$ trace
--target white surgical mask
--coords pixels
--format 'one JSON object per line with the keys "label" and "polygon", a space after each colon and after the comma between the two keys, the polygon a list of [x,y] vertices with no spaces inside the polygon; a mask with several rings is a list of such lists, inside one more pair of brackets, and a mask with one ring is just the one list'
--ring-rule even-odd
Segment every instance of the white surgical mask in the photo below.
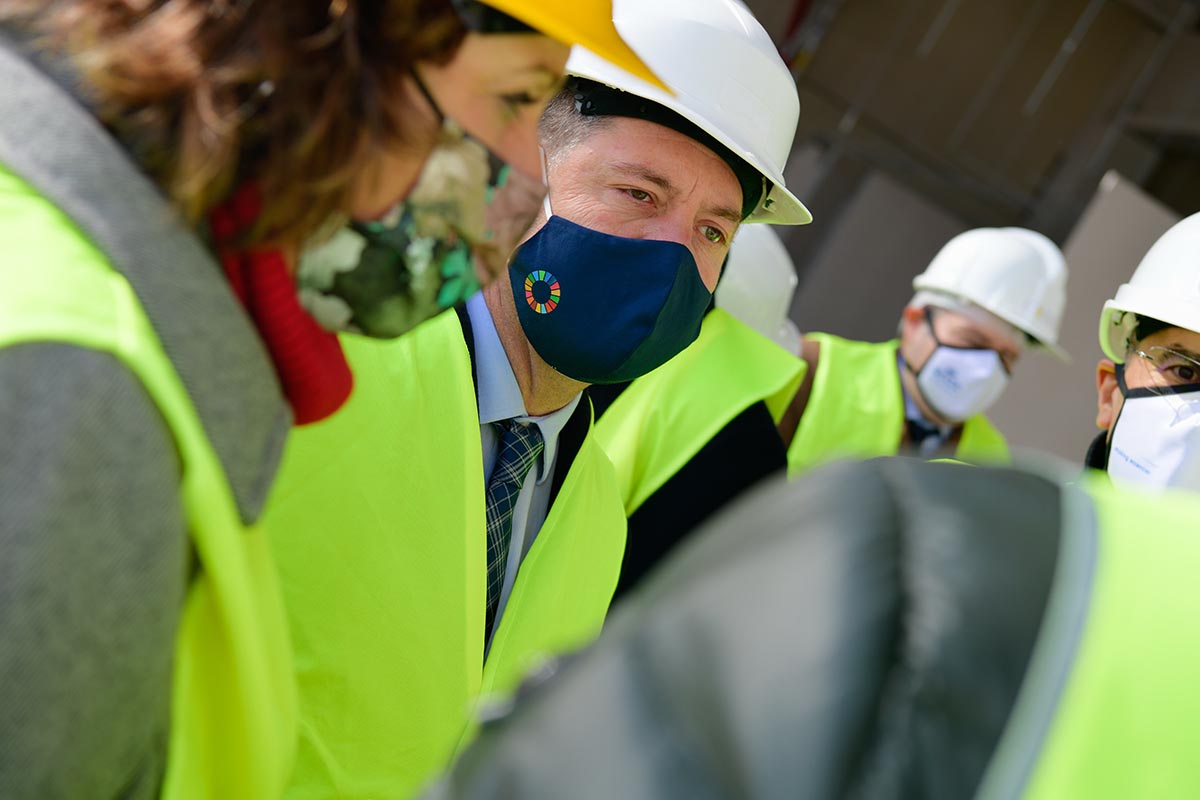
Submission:
{"label": "white surgical mask", "polygon": [[1200,385],[1194,384],[1164,388],[1126,389],[1122,375],[1121,386],[1125,399],[1113,428],[1106,470],[1116,480],[1162,488],[1175,487],[1200,491]]}
{"label": "white surgical mask", "polygon": [[959,423],[988,409],[1000,397],[1007,385],[1009,376],[1006,368],[998,353],[991,349],[955,347],[941,343],[934,332],[931,313],[926,309],[927,322],[937,347],[919,371],[915,372],[920,393],[924,400],[937,415],[948,421]]}

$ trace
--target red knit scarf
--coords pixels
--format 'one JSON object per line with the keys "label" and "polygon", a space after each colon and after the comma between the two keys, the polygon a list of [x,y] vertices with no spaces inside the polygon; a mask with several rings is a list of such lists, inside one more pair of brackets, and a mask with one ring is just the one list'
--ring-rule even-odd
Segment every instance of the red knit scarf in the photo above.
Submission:
{"label": "red knit scarf", "polygon": [[251,317],[270,355],[297,425],[317,422],[331,415],[345,403],[353,389],[353,376],[336,335],[320,327],[300,305],[295,284],[283,254],[278,250],[239,249],[231,245],[241,233],[249,230],[258,217],[261,207],[256,187],[248,185],[238,190],[229,200],[211,212],[210,222],[219,257],[232,288]]}

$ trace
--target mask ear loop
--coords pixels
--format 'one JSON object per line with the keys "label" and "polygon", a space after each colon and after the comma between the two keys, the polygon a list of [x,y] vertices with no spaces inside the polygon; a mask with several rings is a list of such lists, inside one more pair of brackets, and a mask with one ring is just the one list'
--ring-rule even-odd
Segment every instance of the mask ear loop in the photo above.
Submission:
{"label": "mask ear loop", "polygon": [[1128,394],[1128,389],[1125,378],[1125,363],[1114,364],[1114,374],[1122,397],[1125,398]]}
{"label": "mask ear loop", "polygon": [[440,127],[445,127],[447,118],[430,91],[421,79],[414,68],[410,73],[413,79],[422,95],[431,107],[438,119]]}
{"label": "mask ear loop", "polygon": [[[999,353],[991,348],[963,347],[944,344],[937,336],[933,321],[933,306],[926,305],[924,310],[927,324],[929,328],[932,339],[938,347],[944,347],[955,350],[993,350],[999,359]],[[1005,374],[1011,378],[1012,374],[1005,362],[1000,358],[1000,364]]]}
{"label": "mask ear loop", "polygon": [[546,152],[543,146],[539,146],[539,151],[541,164],[542,180],[544,186],[546,190],[544,194],[543,203],[543,210],[547,223],[553,214],[550,202],[550,196],[548,176],[548,161]]}
{"label": "mask ear loop", "polygon": [[[1109,428],[1106,438],[1105,449],[1105,464],[1106,470],[1111,454],[1111,450],[1118,423],[1125,408],[1125,404],[1123,401],[1121,409]],[[1114,366],[1114,374],[1123,400],[1127,398],[1128,390],[1125,378],[1125,363],[1116,363]]]}
{"label": "mask ear loop", "polygon": [[927,304],[924,308],[924,316],[931,335],[931,337],[937,346],[943,346],[943,344],[938,337],[935,329],[933,317],[933,307]]}
{"label": "mask ear loop", "polygon": [[[935,350],[942,345],[936,334],[933,323],[932,306],[926,305],[923,309],[924,313],[924,317],[932,338],[935,343]],[[913,377],[918,379],[925,366],[924,363],[920,369],[914,369],[908,359],[904,357],[903,353],[899,353],[903,365]],[[926,360],[926,365],[932,357],[932,352]]]}

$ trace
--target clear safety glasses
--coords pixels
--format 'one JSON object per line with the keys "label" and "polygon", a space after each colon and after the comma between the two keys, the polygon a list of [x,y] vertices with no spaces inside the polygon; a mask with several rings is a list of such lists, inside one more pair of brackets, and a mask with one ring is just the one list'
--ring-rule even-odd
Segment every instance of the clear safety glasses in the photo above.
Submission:
{"label": "clear safety glasses", "polygon": [[1153,397],[1170,407],[1173,424],[1200,415],[1200,354],[1163,346],[1150,346],[1135,350],[1123,369],[1124,392],[1127,401],[1131,399]]}
{"label": "clear safety glasses", "polygon": [[[1139,384],[1159,394],[1176,394],[1181,392],[1200,391],[1200,355],[1163,346],[1150,346],[1133,352],[1145,367],[1144,380],[1138,379],[1131,382]],[[1126,380],[1132,377],[1127,374]]]}

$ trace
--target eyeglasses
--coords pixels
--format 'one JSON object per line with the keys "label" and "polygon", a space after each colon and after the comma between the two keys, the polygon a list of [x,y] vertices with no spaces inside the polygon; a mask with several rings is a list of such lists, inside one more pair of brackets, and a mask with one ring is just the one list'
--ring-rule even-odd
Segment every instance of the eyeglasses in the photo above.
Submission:
{"label": "eyeglasses", "polygon": [[[1012,352],[1006,349],[1002,350],[989,347],[984,343],[969,345],[950,344],[941,340],[937,333],[934,323],[935,306],[925,306],[925,319],[933,340],[938,345],[954,349],[969,350],[994,350],[997,354],[1006,373],[1011,377],[1020,354]],[[936,308],[938,314],[945,309]]]}
{"label": "eyeglasses", "polygon": [[1163,388],[1200,384],[1200,357],[1164,346],[1152,346],[1134,351],[1134,355],[1143,360],[1149,368],[1148,373],[1152,387]]}

